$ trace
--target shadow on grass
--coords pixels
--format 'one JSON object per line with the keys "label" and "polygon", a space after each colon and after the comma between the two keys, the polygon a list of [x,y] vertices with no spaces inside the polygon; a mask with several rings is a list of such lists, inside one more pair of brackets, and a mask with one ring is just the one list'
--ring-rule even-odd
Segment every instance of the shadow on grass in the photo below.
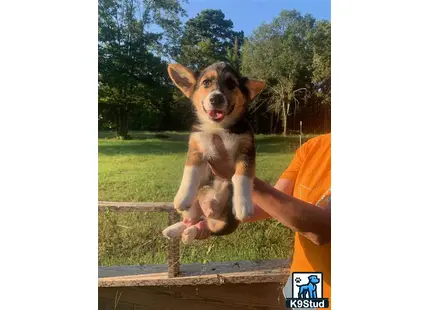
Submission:
{"label": "shadow on grass", "polygon": [[[300,141],[298,136],[289,136],[285,137],[281,136],[271,135],[263,136],[265,135],[257,135],[256,138],[256,147],[257,153],[287,153],[294,152],[298,149],[300,145]],[[311,138],[311,136],[306,137],[302,137],[302,144]]]}
{"label": "shadow on grass", "polygon": [[[99,134],[99,154],[114,156],[117,155],[160,155],[186,153],[187,151],[189,133],[164,132],[162,133],[138,132],[131,132],[133,140],[122,141],[109,138],[114,136],[115,133],[103,132]],[[281,136],[271,135],[265,136],[259,134],[256,138],[256,147],[257,153],[288,153],[295,152],[300,145],[298,136],[289,136],[285,137]],[[306,142],[312,136],[302,137],[302,143]]]}
{"label": "shadow on grass", "polygon": [[125,142],[121,141],[110,143],[103,144],[99,144],[99,154],[114,156],[117,155],[139,155],[143,154],[148,155],[162,155],[180,153],[186,154],[187,150],[187,141],[158,140],[154,140],[150,139],[152,140],[128,141]]}
{"label": "shadow on grass", "polygon": [[[156,132],[136,131],[132,131],[128,133],[131,137],[131,140],[137,140],[158,139],[162,140],[166,139],[178,141],[187,141],[189,137],[189,132]],[[116,133],[111,131],[98,131],[98,139],[116,140]]]}
{"label": "shadow on grass", "polygon": [[[287,136],[286,137],[278,135],[256,135],[256,140],[258,144],[258,142],[269,143],[280,143],[295,144],[299,145],[300,141],[299,136],[295,135]],[[302,143],[306,142],[308,140],[314,136],[302,136]]]}

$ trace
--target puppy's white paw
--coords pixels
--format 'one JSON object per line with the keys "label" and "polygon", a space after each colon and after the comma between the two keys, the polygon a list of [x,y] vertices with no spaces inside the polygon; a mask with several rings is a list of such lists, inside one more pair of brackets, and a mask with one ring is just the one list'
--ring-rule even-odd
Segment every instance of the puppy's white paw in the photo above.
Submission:
{"label": "puppy's white paw", "polygon": [[162,231],[163,236],[169,239],[174,238],[180,237],[182,233],[187,227],[187,225],[186,224],[182,222],[178,222],[166,228]]}
{"label": "puppy's white paw", "polygon": [[252,179],[246,176],[240,175],[235,175],[232,177],[233,189],[233,213],[239,221],[243,221],[244,219],[253,215],[252,190]]}
{"label": "puppy's white paw", "polygon": [[174,208],[180,211],[184,211],[189,209],[195,197],[196,193],[193,193],[189,191],[182,190],[180,189],[176,195],[173,202],[174,206]]}
{"label": "puppy's white paw", "polygon": [[182,241],[184,244],[188,244],[192,243],[195,239],[197,235],[198,231],[197,227],[193,226],[191,226],[189,227],[183,231],[182,236]]}
{"label": "puppy's white paw", "polygon": [[203,170],[203,166],[199,167],[195,166],[186,166],[184,169],[183,177],[178,191],[174,200],[174,206],[177,210],[181,211],[188,210],[197,194],[197,191],[199,187],[201,176]]}
{"label": "puppy's white paw", "polygon": [[252,198],[250,197],[238,195],[234,195],[233,198],[233,213],[236,218],[240,221],[242,221],[247,218],[253,215],[254,210],[252,200]]}

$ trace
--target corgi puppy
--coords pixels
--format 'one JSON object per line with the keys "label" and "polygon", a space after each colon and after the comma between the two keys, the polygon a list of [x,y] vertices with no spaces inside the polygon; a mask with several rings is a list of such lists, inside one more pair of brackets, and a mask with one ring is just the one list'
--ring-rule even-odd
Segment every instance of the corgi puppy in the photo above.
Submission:
{"label": "corgi puppy", "polygon": [[225,62],[216,62],[200,72],[195,72],[179,64],[170,64],[167,70],[174,84],[191,100],[197,117],[190,136],[187,158],[180,187],[174,199],[174,206],[179,212],[188,211],[193,203],[201,187],[205,184],[211,184],[215,180],[220,179],[213,175],[207,161],[212,158],[217,158],[219,155],[213,143],[213,135],[217,134],[221,138],[228,153],[231,166],[236,170],[231,180],[233,190],[232,197],[232,213],[238,221],[242,221],[253,214],[252,196],[251,198],[253,180],[255,173],[255,149],[253,132],[248,120],[249,113],[248,108],[249,104],[265,87],[264,82],[243,77],[230,65]]}

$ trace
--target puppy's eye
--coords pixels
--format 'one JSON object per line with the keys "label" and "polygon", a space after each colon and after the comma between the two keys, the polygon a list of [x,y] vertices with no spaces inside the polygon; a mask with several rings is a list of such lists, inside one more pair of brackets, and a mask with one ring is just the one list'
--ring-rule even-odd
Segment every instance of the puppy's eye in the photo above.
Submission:
{"label": "puppy's eye", "polygon": [[206,88],[207,88],[213,83],[209,80],[204,80],[202,83],[202,85]]}
{"label": "puppy's eye", "polygon": [[230,79],[227,79],[225,83],[226,83],[227,88],[230,90],[232,90],[237,87],[237,85],[235,81],[233,79],[229,78]]}

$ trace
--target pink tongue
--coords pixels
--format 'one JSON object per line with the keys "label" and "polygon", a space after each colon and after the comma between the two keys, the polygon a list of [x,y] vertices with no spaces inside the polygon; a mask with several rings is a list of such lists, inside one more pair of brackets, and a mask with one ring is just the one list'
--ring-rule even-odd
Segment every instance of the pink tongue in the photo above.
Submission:
{"label": "pink tongue", "polygon": [[212,110],[208,112],[209,116],[213,119],[217,119],[216,120],[223,118],[224,114],[221,112],[214,110]]}

